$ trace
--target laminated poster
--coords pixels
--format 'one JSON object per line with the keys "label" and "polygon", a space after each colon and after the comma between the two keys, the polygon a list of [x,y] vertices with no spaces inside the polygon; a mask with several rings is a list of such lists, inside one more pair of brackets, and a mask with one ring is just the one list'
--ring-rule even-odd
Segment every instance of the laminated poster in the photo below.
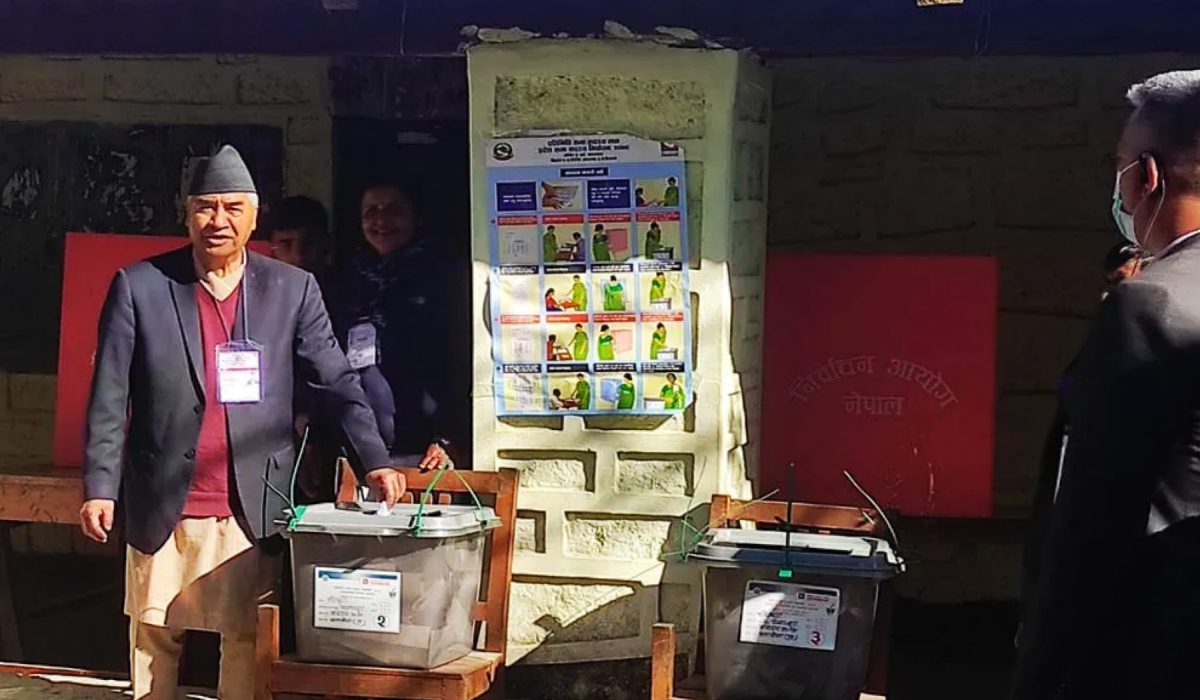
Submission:
{"label": "laminated poster", "polygon": [[840,592],[836,589],[815,587],[795,584],[756,580],[748,582],[742,609],[739,636],[739,642],[821,651],[834,651],[836,647],[837,626],[840,609]]}
{"label": "laminated poster", "polygon": [[623,414],[670,414],[682,411],[691,400],[691,327],[683,150],[676,145],[621,135],[570,135],[541,138],[498,139],[488,142],[489,219],[491,230],[491,308],[497,415]]}

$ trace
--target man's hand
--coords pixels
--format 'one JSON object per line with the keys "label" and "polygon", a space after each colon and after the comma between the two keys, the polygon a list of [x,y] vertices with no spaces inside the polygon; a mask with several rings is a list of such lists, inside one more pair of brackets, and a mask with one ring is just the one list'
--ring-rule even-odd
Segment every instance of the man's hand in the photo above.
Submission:
{"label": "man's hand", "polygon": [[453,468],[453,462],[446,450],[439,443],[432,443],[429,446],[422,460],[419,465],[419,469],[423,472],[441,468]]}
{"label": "man's hand", "polygon": [[391,468],[380,468],[367,473],[366,478],[369,485],[378,489],[389,509],[397,503],[406,490],[406,478],[403,473]]}
{"label": "man's hand", "polygon": [[80,520],[82,532],[89,538],[102,544],[108,542],[108,533],[112,530],[114,517],[115,504],[114,500],[98,499],[85,501],[80,512]]}

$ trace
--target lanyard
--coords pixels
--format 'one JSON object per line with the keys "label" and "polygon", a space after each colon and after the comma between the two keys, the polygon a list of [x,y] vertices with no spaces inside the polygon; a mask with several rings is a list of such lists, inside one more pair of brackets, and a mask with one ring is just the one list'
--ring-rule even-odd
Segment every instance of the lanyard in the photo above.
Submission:
{"label": "lanyard", "polygon": [[[250,342],[250,329],[248,319],[248,296],[245,281],[246,272],[243,270],[243,276],[238,286],[240,297],[239,302],[242,310],[243,322],[243,341]],[[205,290],[207,296],[214,307],[226,336],[227,342],[232,342],[232,329],[227,322],[221,309],[221,304],[212,293]]]}

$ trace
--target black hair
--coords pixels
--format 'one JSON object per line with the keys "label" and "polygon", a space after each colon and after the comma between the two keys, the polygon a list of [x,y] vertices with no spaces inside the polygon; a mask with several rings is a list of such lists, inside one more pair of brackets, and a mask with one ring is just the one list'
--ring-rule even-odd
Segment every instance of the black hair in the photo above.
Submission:
{"label": "black hair", "polygon": [[297,230],[310,242],[324,240],[328,235],[329,217],[323,205],[315,199],[305,196],[291,196],[283,199],[271,206],[262,228],[262,237],[269,239],[274,232],[284,230]]}
{"label": "black hair", "polygon": [[1131,260],[1144,258],[1145,252],[1139,246],[1128,243],[1118,243],[1109,250],[1104,258],[1104,274],[1109,275],[1114,273]]}
{"label": "black hair", "polygon": [[407,199],[413,210],[414,216],[419,216],[422,210],[422,197],[419,187],[415,184],[406,180],[400,179],[381,178],[371,182],[360,191],[359,202],[369,190],[384,188],[395,190]]}

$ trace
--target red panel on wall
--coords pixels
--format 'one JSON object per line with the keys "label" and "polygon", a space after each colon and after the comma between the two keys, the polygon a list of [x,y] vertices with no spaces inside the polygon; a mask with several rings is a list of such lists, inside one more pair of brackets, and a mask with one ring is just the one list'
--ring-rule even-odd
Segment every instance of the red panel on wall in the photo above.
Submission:
{"label": "red panel on wall", "polygon": [[973,257],[875,256],[771,254],[768,261],[765,304],[763,455],[758,494],[780,489],[779,500],[789,493],[788,462],[796,463],[794,498],[801,501],[859,505],[864,501],[843,476],[845,469],[882,505],[907,514],[955,517],[986,517],[991,515],[994,426],[997,269],[994,259]]}
{"label": "red panel on wall", "polygon": [[[99,315],[110,283],[117,270],[146,258],[182,247],[187,241],[178,237],[82,233],[71,233],[66,239],[60,332],[53,463],[57,467],[79,468],[82,464],[86,407],[92,376]],[[269,254],[269,246],[256,241],[250,244],[257,252]]]}

